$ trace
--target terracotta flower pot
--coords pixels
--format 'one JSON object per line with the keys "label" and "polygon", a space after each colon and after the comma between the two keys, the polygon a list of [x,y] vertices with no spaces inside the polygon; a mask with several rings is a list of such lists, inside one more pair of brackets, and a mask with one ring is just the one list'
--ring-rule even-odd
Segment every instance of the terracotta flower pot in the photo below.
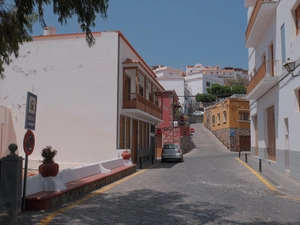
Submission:
{"label": "terracotta flower pot", "polygon": [[55,176],[58,174],[59,170],[59,165],[53,161],[44,161],[43,164],[40,165],[38,169],[39,169],[39,173],[44,177]]}
{"label": "terracotta flower pot", "polygon": [[126,150],[127,151],[123,151],[121,154],[121,156],[122,156],[124,160],[129,160],[131,156],[131,153],[130,152]]}

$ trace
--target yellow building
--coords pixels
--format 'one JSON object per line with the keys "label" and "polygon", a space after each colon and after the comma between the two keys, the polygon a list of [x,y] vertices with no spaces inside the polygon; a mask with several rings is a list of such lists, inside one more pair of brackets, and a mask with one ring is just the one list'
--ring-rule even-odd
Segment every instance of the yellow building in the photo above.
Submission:
{"label": "yellow building", "polygon": [[249,101],[244,98],[229,97],[222,101],[210,107],[205,109],[204,114],[204,126],[211,130],[220,141],[231,151],[250,151],[250,116]]}

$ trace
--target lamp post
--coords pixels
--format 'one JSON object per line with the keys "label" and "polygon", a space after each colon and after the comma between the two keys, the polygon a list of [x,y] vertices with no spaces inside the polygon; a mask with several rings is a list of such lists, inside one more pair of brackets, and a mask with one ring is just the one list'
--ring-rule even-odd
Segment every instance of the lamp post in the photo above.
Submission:
{"label": "lamp post", "polygon": [[290,58],[287,58],[287,61],[285,62],[283,66],[284,66],[288,73],[292,73],[292,77],[296,77],[300,75],[293,75],[293,71],[294,71],[296,67],[295,65],[295,61],[291,61]]}

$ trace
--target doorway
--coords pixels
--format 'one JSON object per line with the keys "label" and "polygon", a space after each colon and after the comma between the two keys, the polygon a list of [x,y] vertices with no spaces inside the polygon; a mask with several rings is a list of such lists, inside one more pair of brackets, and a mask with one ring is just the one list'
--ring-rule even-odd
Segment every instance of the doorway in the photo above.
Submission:
{"label": "doorway", "polygon": [[137,162],[137,154],[138,138],[138,121],[136,120],[132,120],[132,147],[131,149],[132,153],[131,151],[132,162],[135,163]]}
{"label": "doorway", "polygon": [[270,161],[271,160],[276,161],[276,144],[275,127],[275,116],[274,105],[267,109],[267,138],[268,142],[267,149]]}

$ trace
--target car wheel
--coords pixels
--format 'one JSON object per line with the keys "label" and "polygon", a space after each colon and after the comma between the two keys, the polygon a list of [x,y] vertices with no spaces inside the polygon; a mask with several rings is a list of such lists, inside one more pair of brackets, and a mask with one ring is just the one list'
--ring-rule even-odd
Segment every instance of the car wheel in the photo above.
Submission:
{"label": "car wheel", "polygon": [[181,162],[185,161],[183,160],[183,156],[182,155],[180,162]]}
{"label": "car wheel", "polygon": [[163,159],[161,159],[161,162],[164,163],[166,161]]}

